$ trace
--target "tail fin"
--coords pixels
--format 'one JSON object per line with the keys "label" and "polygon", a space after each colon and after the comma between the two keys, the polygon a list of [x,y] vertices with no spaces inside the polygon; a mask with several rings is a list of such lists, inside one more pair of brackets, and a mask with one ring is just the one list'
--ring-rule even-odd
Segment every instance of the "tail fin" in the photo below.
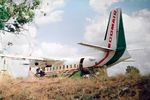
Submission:
{"label": "tail fin", "polygon": [[107,27],[106,33],[105,36],[104,41],[106,41],[106,44],[108,48],[114,49],[116,50],[124,48],[125,50],[126,46],[126,43],[125,38],[123,25],[122,14],[121,9],[115,9],[111,11],[110,14],[109,21]]}
{"label": "tail fin", "polygon": [[[101,50],[106,51],[106,54],[102,60],[100,61],[101,65],[110,65],[121,61],[126,59],[130,58],[130,56],[127,50],[126,49],[126,42],[124,32],[123,22],[122,18],[122,14],[121,9],[113,9],[110,13],[109,19],[106,32],[105,35],[104,41],[105,45],[104,43],[105,46],[97,46],[83,43],[79,43],[82,45],[94,48]],[[104,63],[101,63],[102,62]]]}
{"label": "tail fin", "polygon": [[[104,48],[108,50],[111,50],[116,51],[118,49],[122,48],[126,48],[126,43],[124,33],[123,23],[122,18],[122,14],[121,9],[113,9],[110,13],[109,19],[107,27],[106,34],[105,32],[104,44],[103,46],[99,46],[99,48]],[[84,43],[78,43],[85,46],[96,48],[95,47],[97,46],[93,45]]]}
{"label": "tail fin", "polygon": [[130,56],[126,48],[126,42],[124,32],[123,22],[122,18],[122,14],[121,9],[115,9],[111,11],[110,16],[109,22],[108,25],[105,36],[105,39],[104,39],[106,42],[108,48],[110,48],[115,49],[115,53],[112,57],[107,63],[106,65],[108,65],[112,64],[116,62],[119,62],[126,59],[130,58]]}

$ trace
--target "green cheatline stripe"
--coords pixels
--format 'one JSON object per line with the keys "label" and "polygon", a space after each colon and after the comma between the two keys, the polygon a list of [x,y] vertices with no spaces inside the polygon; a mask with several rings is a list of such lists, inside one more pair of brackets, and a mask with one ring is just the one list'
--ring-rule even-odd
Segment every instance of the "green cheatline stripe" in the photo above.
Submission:
{"label": "green cheatline stripe", "polygon": [[118,36],[117,47],[115,54],[106,64],[107,65],[113,64],[115,62],[120,59],[120,57],[124,54],[126,47],[125,37],[124,33],[123,22],[122,17],[122,13],[120,10],[120,17],[119,30]]}

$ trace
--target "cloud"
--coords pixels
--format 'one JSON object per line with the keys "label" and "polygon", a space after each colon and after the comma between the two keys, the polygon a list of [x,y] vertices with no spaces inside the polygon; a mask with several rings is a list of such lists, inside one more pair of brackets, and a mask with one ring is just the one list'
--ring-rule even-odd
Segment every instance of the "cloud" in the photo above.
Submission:
{"label": "cloud", "polygon": [[93,18],[95,19],[90,19],[89,17],[90,21],[88,21],[88,25],[86,27],[84,37],[85,41],[95,43],[100,43],[100,41],[102,41],[104,37],[105,33],[105,30],[107,21],[106,16],[102,16],[98,17]]}
{"label": "cloud", "polygon": [[[8,33],[3,36],[2,44],[4,45],[6,49],[5,49],[4,53],[9,54],[7,53],[14,55],[18,55],[29,56],[31,54],[35,57],[43,57],[47,58],[56,59],[67,57],[71,57],[78,56],[78,49],[72,46],[64,44],[58,43],[52,43],[44,41],[40,43],[36,40],[37,32],[37,28],[31,25],[27,26],[24,27],[27,29],[29,30],[27,31],[23,31],[22,34],[24,35],[18,35],[18,36]],[[27,76],[28,68],[28,66],[23,66],[22,64],[22,60],[12,60],[8,59],[7,61],[9,68],[8,66],[8,70],[14,75],[12,76]],[[13,45],[9,47],[7,44],[9,43],[7,42],[12,42],[13,44]],[[0,61],[0,65],[1,64],[4,62]],[[1,66],[0,68],[1,70]],[[36,44],[38,45],[35,45]],[[24,68],[25,67],[27,68]],[[24,72],[21,72],[22,71]]]}
{"label": "cloud", "polygon": [[[0,44],[0,49],[1,51],[2,47],[6,49],[5,51],[8,53],[17,54],[28,55],[34,52],[35,44],[38,44],[38,42],[36,38],[38,29],[35,26],[35,24],[26,24],[25,26],[24,24],[24,29],[26,29],[27,30],[23,30],[20,35],[17,36],[12,34],[8,33],[4,35],[3,34],[1,35],[2,39],[1,40],[3,45],[1,46]],[[64,11],[60,9],[64,6],[64,0],[41,0],[41,2],[40,7],[36,10],[35,11],[35,17],[34,22],[38,25],[43,25],[45,24],[58,22],[62,20],[63,12]],[[13,46],[8,46],[8,43],[11,42],[13,43]],[[17,1],[15,0],[13,1],[17,3],[19,3],[23,1],[21,0]],[[44,16],[44,13],[46,13],[46,16]]]}
{"label": "cloud", "polygon": [[89,3],[92,8],[96,11],[101,13],[106,11],[108,8],[109,7],[113,4],[116,3],[123,1],[121,0],[102,0],[104,1],[100,0],[89,0]]}
{"label": "cloud", "polygon": [[[146,9],[142,9],[144,10],[137,11],[130,15],[126,14],[123,13],[123,17],[124,27],[126,37],[129,48],[134,48],[131,46],[138,47],[147,47],[149,46],[150,38],[149,40],[150,34],[149,35],[150,29],[150,23],[148,23],[150,20],[150,10]],[[108,20],[108,15],[103,15],[105,16],[96,17],[92,19],[89,19],[91,20],[87,22],[90,23],[86,26],[85,35],[84,34],[85,41],[92,42],[100,42],[98,41],[103,40],[105,33]]]}
{"label": "cloud", "polygon": [[[35,13],[36,17],[35,15],[35,20],[34,20],[36,24],[41,25],[47,24],[49,23],[62,21],[63,17],[64,10],[63,12],[63,10],[59,10],[63,7],[64,7],[65,4],[64,0],[42,0],[41,4],[40,5],[39,10],[38,8],[35,12],[37,13]],[[43,15],[46,14],[45,16]]]}
{"label": "cloud", "polygon": [[150,10],[148,9],[145,9],[135,12],[131,15],[124,14],[123,16],[124,22],[124,27],[127,39],[127,41],[129,48],[139,47],[146,48],[150,46],[149,44],[150,40],[149,38],[150,36],[149,31],[150,33],[150,23],[148,23],[150,20]]}
{"label": "cloud", "polygon": [[[0,34],[1,40],[0,38],[0,43],[2,46],[2,50],[4,54],[16,55],[29,56],[33,51],[34,45],[37,41],[36,40],[37,32],[37,28],[32,25],[33,24],[29,24],[24,26],[24,29],[28,29],[23,31],[19,34],[21,35],[15,35],[11,33]],[[23,66],[22,63],[23,63],[22,60],[13,60],[8,58],[7,60],[5,57],[6,61],[7,69],[10,73],[11,75],[16,76],[27,76],[28,72],[27,73],[28,69],[28,66]],[[0,70],[4,66],[3,61],[5,59],[0,59],[0,67],[1,65]],[[12,43],[12,45],[9,45],[9,43]]]}
{"label": "cloud", "polygon": [[[23,31],[18,35],[15,35],[11,33],[6,32],[5,34],[1,34],[1,43],[3,51],[10,54],[17,54],[28,55],[33,51],[31,50],[34,46],[34,45],[36,42],[37,28],[31,24],[31,25],[29,24],[27,25],[26,26],[25,24],[24,29],[27,29]],[[12,43],[11,45],[9,44]]]}
{"label": "cloud", "polygon": [[[41,3],[38,8],[38,9],[35,10],[35,15],[34,22],[38,25],[42,25],[50,23],[58,22],[62,21],[63,17],[63,15],[64,11],[60,9],[63,7],[64,7],[65,3],[64,0],[40,0],[41,2]],[[25,0],[13,0],[13,2],[16,2],[14,3],[19,4],[23,2]],[[27,0],[28,2],[32,2],[31,0]]]}
{"label": "cloud", "polygon": [[58,57],[56,58],[63,57],[69,57],[72,56],[70,57],[77,56],[78,52],[77,54],[77,48],[71,47],[73,46],[64,45],[60,43],[55,43],[43,42],[39,45],[41,46],[37,48],[37,49],[33,54],[33,55],[46,57],[49,58],[54,58]]}
{"label": "cloud", "polygon": [[[36,26],[35,28],[35,24],[27,24],[23,26],[25,30],[22,31],[20,35],[15,35],[10,33],[0,34],[0,50],[4,51],[4,53],[8,54],[17,55],[21,55],[28,56],[31,54],[37,54],[34,56],[38,55],[42,57],[49,57],[60,56],[67,55],[65,54],[71,55],[75,54],[76,50],[75,48],[60,44],[54,43],[48,43],[44,41],[41,43],[39,43],[36,37],[37,37],[37,32],[38,30]],[[38,25],[44,25],[49,23],[53,23],[61,21],[63,17],[63,10],[60,9],[64,6],[64,0],[40,0],[42,1],[39,8],[36,10],[35,11],[35,17],[34,22]],[[21,68],[20,67],[18,68],[17,66],[21,66],[20,63],[22,61],[16,62],[18,61],[11,61],[11,64],[9,65],[13,65],[12,72],[13,73],[19,73]],[[16,2],[18,4],[22,2],[22,0],[17,1],[15,0],[13,1]],[[8,43],[12,43],[14,45],[8,45]],[[37,45],[34,44],[38,44],[38,48]],[[46,16],[43,15],[46,14]],[[60,51],[61,49],[61,53]],[[27,71],[27,68],[26,69]]]}

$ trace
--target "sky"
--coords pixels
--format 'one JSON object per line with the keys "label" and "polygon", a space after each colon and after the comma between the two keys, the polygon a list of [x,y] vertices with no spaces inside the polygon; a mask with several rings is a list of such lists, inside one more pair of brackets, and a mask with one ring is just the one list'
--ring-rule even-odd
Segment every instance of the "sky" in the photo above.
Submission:
{"label": "sky", "polygon": [[[126,39],[127,44],[127,48],[131,50],[130,53],[135,62],[126,63],[124,62],[110,68],[108,68],[108,73],[110,76],[125,72],[126,66],[133,65],[140,69],[141,73],[145,74],[150,72],[150,41],[150,5],[149,7],[150,1],[148,0],[42,0],[40,7],[35,12],[35,18],[32,23],[29,23],[23,27],[28,30],[22,31],[22,35],[16,36],[9,34],[5,35],[1,35],[0,41],[2,46],[1,47],[5,53],[10,54],[29,55],[41,57],[55,58],[64,57],[70,57],[83,56],[88,54],[92,52],[92,50],[81,46],[76,44],[83,41],[89,43],[100,45],[103,40],[105,33],[109,15],[110,11],[114,8],[121,8],[123,13],[123,20]],[[7,60],[9,61],[8,65],[13,65],[7,69],[15,76],[22,76],[23,74],[28,72],[27,67],[21,66],[20,62]],[[7,42],[13,42],[13,46],[7,46]],[[13,0],[17,3],[20,2],[17,0]],[[46,13],[46,16],[43,16],[43,13]],[[138,49],[134,52],[133,49]],[[137,50],[141,48],[143,50]]]}

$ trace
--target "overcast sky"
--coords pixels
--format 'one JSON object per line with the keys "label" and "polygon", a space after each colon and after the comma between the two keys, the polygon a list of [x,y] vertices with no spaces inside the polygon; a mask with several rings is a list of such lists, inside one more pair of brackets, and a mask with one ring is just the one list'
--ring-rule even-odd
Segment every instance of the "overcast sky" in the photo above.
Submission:
{"label": "overcast sky", "polygon": [[[28,55],[39,56],[51,58],[67,57],[71,57],[83,55],[87,55],[90,51],[88,48],[82,47],[76,43],[83,41],[100,45],[101,41],[103,40],[106,29],[107,24],[110,11],[114,8],[121,8],[123,13],[123,20],[125,33],[127,44],[128,49],[136,49],[140,48],[144,50],[137,50],[135,51],[131,50],[130,53],[132,57],[137,62],[125,63],[121,63],[108,69],[109,75],[119,74],[117,72],[125,72],[126,65],[133,65],[140,69],[142,74],[150,72],[150,47],[149,49],[150,43],[150,5],[149,7],[150,1],[148,0],[43,0],[39,9],[35,11],[36,15],[33,23],[28,24],[24,26],[29,31],[24,31],[22,35],[17,37],[12,35],[2,35],[0,40],[3,48],[6,48],[5,53],[15,54]],[[24,73],[27,73],[27,68],[19,66],[18,64],[17,68],[13,66],[9,68],[14,75],[22,75],[22,70],[25,70]],[[7,45],[8,42],[13,42],[13,46],[9,47]],[[46,16],[43,16],[43,13],[46,13]],[[11,63],[15,63],[11,61]]]}

